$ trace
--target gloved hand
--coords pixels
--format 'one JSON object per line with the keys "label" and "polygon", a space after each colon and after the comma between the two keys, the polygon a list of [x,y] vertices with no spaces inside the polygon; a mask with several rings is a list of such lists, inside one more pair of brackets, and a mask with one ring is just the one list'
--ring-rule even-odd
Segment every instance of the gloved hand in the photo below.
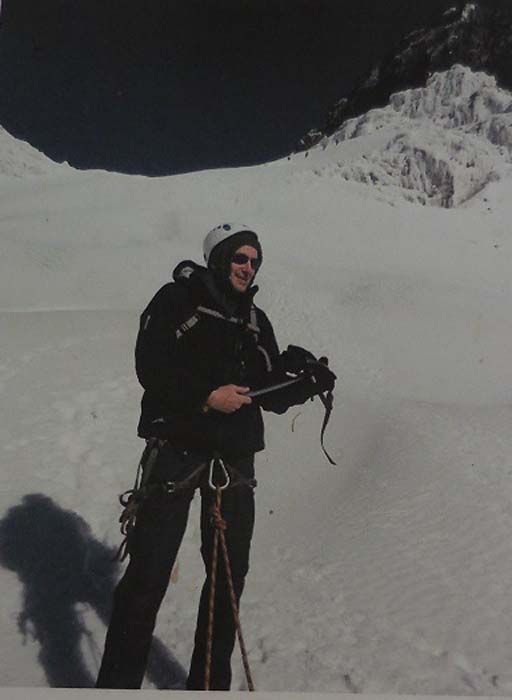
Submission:
{"label": "gloved hand", "polygon": [[333,391],[337,377],[328,367],[326,362],[321,362],[327,358],[321,358],[320,360],[313,363],[308,363],[307,371],[311,378],[311,380],[315,385],[320,393],[323,393],[327,391]]}
{"label": "gloved hand", "polygon": [[307,366],[307,362],[316,362],[316,359],[312,353],[298,346],[288,345],[288,347],[281,355],[282,368],[285,372],[297,375],[306,370]]}
{"label": "gloved hand", "polygon": [[309,380],[315,387],[315,394],[330,391],[335,387],[336,375],[327,367],[328,363],[327,358],[323,357],[317,360],[312,353],[298,346],[289,345],[286,351],[283,352],[281,356],[283,371],[297,375],[305,373],[309,376]]}

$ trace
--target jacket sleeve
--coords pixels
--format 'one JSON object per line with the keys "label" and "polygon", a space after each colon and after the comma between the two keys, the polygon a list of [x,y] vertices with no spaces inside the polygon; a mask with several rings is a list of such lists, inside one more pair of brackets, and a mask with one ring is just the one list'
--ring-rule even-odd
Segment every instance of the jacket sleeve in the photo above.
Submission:
{"label": "jacket sleeve", "polygon": [[[258,308],[258,321],[260,329],[259,345],[267,360],[267,372],[264,385],[268,386],[289,380],[291,377],[283,370],[281,355],[279,348],[271,323],[265,313]],[[317,393],[314,385],[307,377],[297,383],[269,393],[257,398],[260,405],[264,410],[280,414],[284,413],[290,407],[302,404]]]}
{"label": "jacket sleeve", "polygon": [[145,390],[157,396],[171,408],[177,407],[181,413],[192,414],[199,411],[214,387],[210,386],[206,378],[201,376],[200,367],[194,372],[180,364],[179,355],[176,351],[178,341],[176,333],[180,324],[180,305],[180,300],[174,284],[168,284],[161,288],[141,315],[139,330],[136,343],[135,356],[136,373],[140,383]]}

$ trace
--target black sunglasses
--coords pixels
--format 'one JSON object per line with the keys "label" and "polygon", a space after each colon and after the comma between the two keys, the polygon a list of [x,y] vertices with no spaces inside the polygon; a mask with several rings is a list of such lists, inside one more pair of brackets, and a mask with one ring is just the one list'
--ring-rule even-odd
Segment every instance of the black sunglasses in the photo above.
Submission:
{"label": "black sunglasses", "polygon": [[259,258],[253,258],[243,253],[235,253],[232,258],[232,262],[238,265],[244,265],[248,262],[250,262],[252,269],[256,271],[259,269],[261,262]]}

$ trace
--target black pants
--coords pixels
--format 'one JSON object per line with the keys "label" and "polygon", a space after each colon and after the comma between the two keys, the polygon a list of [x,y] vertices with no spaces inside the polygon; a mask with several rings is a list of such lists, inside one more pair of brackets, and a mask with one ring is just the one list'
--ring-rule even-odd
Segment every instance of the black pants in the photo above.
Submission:
{"label": "black pants", "polygon": [[[160,491],[153,492],[142,504],[130,545],[130,562],[114,593],[113,610],[105,644],[105,648],[96,688],[141,688],[157,614],[168,585],[171,573],[185,530],[194,487],[171,494]],[[250,486],[243,482],[222,491],[222,515],[227,524],[225,534],[237,603],[240,599],[249,565],[249,552],[254,523],[254,493]],[[215,493],[203,479],[201,483],[201,553],[207,572],[201,595],[195,637],[195,642],[186,689],[195,690],[204,689],[204,680],[212,547],[214,531],[210,523],[211,507],[215,499]],[[234,646],[236,631],[222,557],[219,550],[216,591],[210,690],[230,690],[231,668],[230,661]],[[253,457],[232,465],[245,476],[251,478],[253,471]],[[163,455],[158,461],[162,465]]]}

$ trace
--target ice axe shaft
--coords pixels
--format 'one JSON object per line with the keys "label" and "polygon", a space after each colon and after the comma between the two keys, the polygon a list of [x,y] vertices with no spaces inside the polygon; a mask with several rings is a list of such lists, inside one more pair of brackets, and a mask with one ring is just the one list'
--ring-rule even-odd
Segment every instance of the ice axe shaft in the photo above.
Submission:
{"label": "ice axe shaft", "polygon": [[301,374],[301,376],[276,384],[256,390],[248,392],[245,396],[254,397],[259,396],[276,391],[280,389],[291,385],[303,380],[304,377]]}
{"label": "ice axe shaft", "polygon": [[[301,381],[305,378],[306,374],[301,374],[296,377],[273,385],[249,392],[245,395],[252,398],[276,391],[282,388],[292,385]],[[317,364],[321,364],[327,367],[328,363],[327,358],[323,357],[316,361],[309,360],[305,363],[311,365]],[[314,382],[314,377],[311,377],[313,380]]]}

